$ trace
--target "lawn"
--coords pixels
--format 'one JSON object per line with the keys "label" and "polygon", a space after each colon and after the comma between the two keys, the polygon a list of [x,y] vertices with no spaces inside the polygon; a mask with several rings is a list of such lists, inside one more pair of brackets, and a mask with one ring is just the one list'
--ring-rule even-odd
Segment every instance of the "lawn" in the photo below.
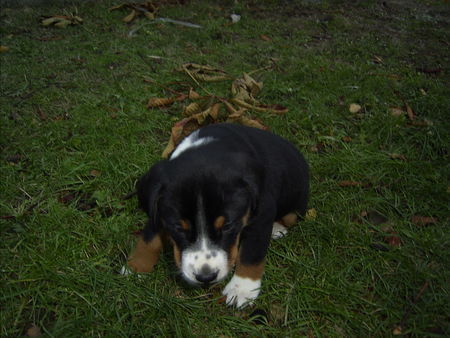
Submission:
{"label": "lawn", "polygon": [[[161,1],[156,17],[171,18],[203,26],[196,28],[141,17],[128,24],[122,21],[130,9],[107,10],[121,2],[106,0],[34,7],[2,7],[0,14],[0,128],[1,155],[0,204],[1,257],[0,336],[203,336],[433,336],[450,335],[449,132],[450,5],[444,0],[378,1],[209,1]],[[179,279],[170,250],[166,251],[153,273],[141,276],[122,276],[118,273],[146,219],[135,198],[123,199],[133,190],[136,179],[161,158],[175,122],[181,120],[186,100],[161,108],[146,108],[149,98],[169,97],[193,87],[200,95],[230,96],[231,81],[246,72],[264,85],[257,100],[289,108],[285,114],[247,110],[246,115],[293,142],[303,153],[311,166],[311,194],[308,218],[294,227],[286,237],[271,243],[261,294],[254,307],[237,310],[223,304],[220,284],[209,289],[192,289]],[[197,83],[179,66],[191,62],[225,70],[231,80]],[[61,28],[41,25],[41,16],[77,15],[84,23]],[[241,14],[240,21],[232,24],[230,14]]]}

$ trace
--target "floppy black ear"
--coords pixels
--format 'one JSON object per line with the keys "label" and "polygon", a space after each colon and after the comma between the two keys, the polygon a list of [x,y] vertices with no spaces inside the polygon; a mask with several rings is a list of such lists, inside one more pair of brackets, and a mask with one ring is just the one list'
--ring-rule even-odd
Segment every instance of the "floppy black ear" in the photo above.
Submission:
{"label": "floppy black ear", "polygon": [[161,161],[153,166],[150,170],[139,179],[136,185],[139,205],[147,214],[150,219],[146,228],[150,227],[154,233],[159,232],[161,223],[158,210],[158,202],[164,185],[165,177],[164,171],[165,161]]}

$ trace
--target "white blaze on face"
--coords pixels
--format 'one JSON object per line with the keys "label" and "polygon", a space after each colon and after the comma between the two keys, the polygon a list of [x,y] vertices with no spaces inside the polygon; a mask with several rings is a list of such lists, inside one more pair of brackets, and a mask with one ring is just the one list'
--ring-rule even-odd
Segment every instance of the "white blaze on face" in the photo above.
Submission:
{"label": "white blaze on face", "polygon": [[225,250],[213,246],[206,237],[202,237],[190,248],[185,249],[182,253],[181,260],[181,271],[184,278],[189,282],[195,284],[201,284],[197,277],[205,274],[213,274],[217,273],[217,276],[209,283],[215,283],[220,281],[226,277],[229,271],[228,264],[228,256]]}

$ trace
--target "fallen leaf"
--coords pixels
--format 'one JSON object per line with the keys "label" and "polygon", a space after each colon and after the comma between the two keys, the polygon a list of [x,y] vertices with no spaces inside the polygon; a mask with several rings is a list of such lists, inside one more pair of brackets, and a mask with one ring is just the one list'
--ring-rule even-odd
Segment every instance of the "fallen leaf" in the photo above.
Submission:
{"label": "fallen leaf", "polygon": [[272,39],[266,35],[262,34],[260,36],[261,39],[268,42],[272,41]]}
{"label": "fallen leaf", "polygon": [[50,26],[54,26],[60,28],[65,28],[70,25],[78,25],[82,23],[83,23],[83,19],[81,17],[77,16],[64,16],[59,15],[55,16],[49,17],[44,17],[41,22],[42,25],[47,27]]}
{"label": "fallen leaf", "polygon": [[158,6],[154,4],[150,1],[139,3],[126,3],[109,8],[110,11],[122,9],[127,9],[132,11],[121,20],[128,24],[130,23],[142,15],[151,20],[155,19],[156,14],[158,10]]}
{"label": "fallen leaf", "polygon": [[136,10],[132,9],[130,13],[121,20],[126,23],[130,23],[132,21],[136,18],[137,14]]}
{"label": "fallen leaf", "polygon": [[38,337],[42,335],[40,328],[34,324],[27,330],[27,331],[26,335],[30,337]]}
{"label": "fallen leaf", "polygon": [[400,237],[399,237],[397,232],[393,231],[389,235],[385,237],[385,241],[388,242],[386,243],[393,247],[400,247],[402,242],[401,241]]}
{"label": "fallen leaf", "polygon": [[406,157],[404,155],[395,153],[393,153],[389,155],[391,159],[397,159],[403,161],[407,161]]}
{"label": "fallen leaf", "polygon": [[178,96],[166,98],[150,98],[147,104],[147,108],[153,108],[169,106],[173,104],[173,103],[177,101],[181,101],[185,100],[187,96],[183,94]]}
{"label": "fallen leaf", "polygon": [[352,138],[348,136],[344,136],[343,138],[342,136],[342,141],[346,143],[350,143],[352,140]]}
{"label": "fallen leaf", "polygon": [[185,72],[192,78],[198,81],[212,82],[216,82],[230,79],[230,76],[226,74],[226,72],[218,68],[212,67],[208,65],[201,65],[193,63],[186,63],[181,66],[181,70]]}
{"label": "fallen leaf", "polygon": [[397,117],[401,116],[405,114],[405,110],[404,112],[401,108],[397,107],[392,107],[394,108],[390,108],[390,114],[393,116]]}
{"label": "fallen leaf", "polygon": [[402,335],[402,327],[400,326],[396,326],[393,330],[393,335]]}
{"label": "fallen leaf", "polygon": [[409,119],[409,120],[413,121],[415,118],[415,114],[412,108],[406,103],[405,104],[407,115]]}
{"label": "fallen leaf", "polygon": [[94,169],[90,171],[90,175],[94,177],[96,177],[100,176],[100,171],[95,169]]}
{"label": "fallen leaf", "polygon": [[0,53],[7,52],[9,49],[9,47],[2,45],[0,45]]}
{"label": "fallen leaf", "polygon": [[383,64],[383,59],[380,57],[375,55],[372,60],[373,60],[374,63],[379,64]]}
{"label": "fallen leaf", "polygon": [[305,219],[311,221],[315,220],[317,217],[317,212],[315,208],[310,208],[312,209],[308,209],[305,216]]}
{"label": "fallen leaf", "polygon": [[415,215],[411,217],[411,221],[414,225],[419,226],[426,226],[432,224],[436,224],[438,221],[438,219],[434,217],[429,217],[417,215]]}
{"label": "fallen leaf", "polygon": [[345,180],[343,181],[341,181],[337,184],[341,187],[349,187],[362,186],[362,184],[361,182]]}
{"label": "fallen leaf", "polygon": [[349,111],[352,113],[356,113],[360,112],[362,108],[361,105],[354,103],[353,103],[349,105]]}

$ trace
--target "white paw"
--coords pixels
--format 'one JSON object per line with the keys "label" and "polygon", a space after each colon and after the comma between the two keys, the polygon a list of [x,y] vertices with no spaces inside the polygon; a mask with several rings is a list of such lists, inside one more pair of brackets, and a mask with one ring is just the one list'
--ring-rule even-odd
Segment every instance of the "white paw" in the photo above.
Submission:
{"label": "white paw", "polygon": [[288,231],[286,227],[281,224],[277,222],[275,222],[273,223],[272,234],[272,239],[278,239],[284,237],[287,233]]}
{"label": "white paw", "polygon": [[261,284],[261,280],[253,280],[249,278],[245,278],[234,275],[228,284],[227,284],[222,293],[226,298],[226,304],[230,306],[235,305],[239,308],[242,308],[248,305],[252,305],[254,300],[258,297],[260,290]]}

